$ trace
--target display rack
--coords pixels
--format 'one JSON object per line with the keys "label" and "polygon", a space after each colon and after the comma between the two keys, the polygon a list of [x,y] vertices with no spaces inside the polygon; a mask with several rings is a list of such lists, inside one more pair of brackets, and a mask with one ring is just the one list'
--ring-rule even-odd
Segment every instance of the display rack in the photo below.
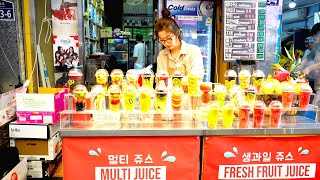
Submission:
{"label": "display rack", "polygon": [[104,1],[102,0],[83,0],[83,4],[84,10],[83,8],[84,16],[84,25],[85,45],[85,58],[88,58],[89,54],[92,54],[100,50],[100,30],[103,26]]}

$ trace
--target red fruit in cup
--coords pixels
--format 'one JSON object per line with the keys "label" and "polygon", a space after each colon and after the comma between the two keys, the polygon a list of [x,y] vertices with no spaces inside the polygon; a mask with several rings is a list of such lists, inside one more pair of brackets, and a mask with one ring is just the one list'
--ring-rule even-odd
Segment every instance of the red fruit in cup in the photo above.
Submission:
{"label": "red fruit in cup", "polygon": [[209,103],[211,100],[211,94],[208,92],[204,92],[201,97],[202,102],[205,103]]}
{"label": "red fruit in cup", "polygon": [[211,83],[202,82],[200,85],[200,90],[203,92],[210,92],[212,89]]}

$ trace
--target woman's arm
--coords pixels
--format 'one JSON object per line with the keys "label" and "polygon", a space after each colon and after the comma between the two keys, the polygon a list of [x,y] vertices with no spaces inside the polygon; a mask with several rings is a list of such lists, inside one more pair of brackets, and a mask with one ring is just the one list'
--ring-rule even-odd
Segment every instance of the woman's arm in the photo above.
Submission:
{"label": "woman's arm", "polygon": [[316,63],[312,65],[305,68],[302,72],[303,73],[307,75],[312,71],[313,71],[320,68],[320,62],[319,62],[317,63]]}

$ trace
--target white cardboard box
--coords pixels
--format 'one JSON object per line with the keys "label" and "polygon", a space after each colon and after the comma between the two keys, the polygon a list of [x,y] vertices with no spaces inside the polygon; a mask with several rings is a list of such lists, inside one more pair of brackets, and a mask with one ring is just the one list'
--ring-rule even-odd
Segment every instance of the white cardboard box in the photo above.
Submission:
{"label": "white cardboard box", "polygon": [[28,138],[45,139],[49,139],[53,136],[59,131],[60,127],[60,123],[52,124],[20,124],[16,121],[12,121],[14,122],[10,122],[9,127],[9,137],[12,138]]}
{"label": "white cardboard box", "polygon": [[60,136],[59,133],[58,133],[49,139],[10,139],[10,146],[13,147],[17,147],[19,151],[19,156],[20,158],[24,157],[28,160],[54,160],[55,158],[59,153],[62,149],[62,141]]}
{"label": "white cardboard box", "polygon": [[14,179],[19,180],[27,180],[27,160],[25,157],[24,159],[20,161],[21,162],[17,164],[4,178],[1,179],[3,180],[10,180]]}

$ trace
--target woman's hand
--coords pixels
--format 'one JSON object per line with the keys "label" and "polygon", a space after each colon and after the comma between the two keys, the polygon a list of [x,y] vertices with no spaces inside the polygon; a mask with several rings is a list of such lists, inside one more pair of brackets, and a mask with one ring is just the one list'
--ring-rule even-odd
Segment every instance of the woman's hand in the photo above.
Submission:
{"label": "woman's hand", "polygon": [[303,71],[302,69],[302,73],[306,75],[308,75],[310,72],[311,71],[309,67],[306,67]]}

